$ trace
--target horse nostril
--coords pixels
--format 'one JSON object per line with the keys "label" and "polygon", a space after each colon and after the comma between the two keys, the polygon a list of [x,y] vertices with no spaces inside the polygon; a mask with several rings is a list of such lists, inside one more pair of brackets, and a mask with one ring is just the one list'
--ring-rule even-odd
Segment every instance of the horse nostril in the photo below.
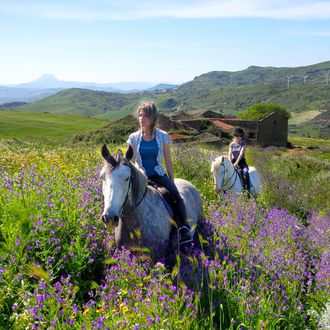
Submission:
{"label": "horse nostril", "polygon": [[114,222],[116,225],[119,221],[119,218],[120,217],[116,216],[114,218]]}

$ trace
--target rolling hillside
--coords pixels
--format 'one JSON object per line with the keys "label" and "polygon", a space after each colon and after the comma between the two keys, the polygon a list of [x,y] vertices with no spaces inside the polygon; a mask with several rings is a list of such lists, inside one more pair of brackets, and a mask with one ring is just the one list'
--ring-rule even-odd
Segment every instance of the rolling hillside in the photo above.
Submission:
{"label": "rolling hillside", "polygon": [[[206,108],[226,114],[235,114],[256,103],[276,103],[284,107],[289,111],[294,112],[319,111],[321,117],[327,116],[328,106],[330,99],[330,61],[314,65],[294,68],[280,68],[251,66],[245,70],[234,72],[214,71],[199,76],[175,89],[168,91],[155,91],[125,94],[112,93],[79,89],[68,89],[57,94],[32,103],[24,107],[23,111],[33,111],[69,114],[82,114],[107,119],[117,119],[133,112],[141,101],[148,99],[154,100],[161,111],[174,111],[180,109],[188,112],[195,109]],[[318,116],[313,119],[312,134],[318,135]],[[306,124],[300,123],[298,128]],[[325,119],[320,119],[323,124]]]}
{"label": "rolling hillside", "polygon": [[18,111],[0,110],[1,121],[0,122],[0,139],[10,139],[14,138],[21,141],[41,142],[45,144],[51,144],[66,143],[74,136],[79,133],[85,132],[102,127],[107,124],[107,121],[82,116],[68,115],[60,115],[45,113],[30,113]]}

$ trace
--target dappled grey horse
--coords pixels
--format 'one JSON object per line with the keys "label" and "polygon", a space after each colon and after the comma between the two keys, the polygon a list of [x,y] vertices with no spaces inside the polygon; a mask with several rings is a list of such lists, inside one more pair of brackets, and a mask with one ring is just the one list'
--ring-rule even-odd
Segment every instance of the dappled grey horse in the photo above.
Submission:
{"label": "dappled grey horse", "polygon": [[[211,165],[211,173],[212,173],[215,185],[214,186],[215,191],[222,194],[227,191],[238,192],[242,192],[244,188],[238,172],[233,165],[229,159],[224,156],[220,156],[213,161]],[[250,174],[251,192],[253,196],[257,197],[260,192],[260,179],[259,175],[254,167],[250,167],[249,174]]]}
{"label": "dappled grey horse", "polygon": [[[118,245],[130,248],[146,247],[151,249],[154,257],[157,259],[165,256],[168,248],[170,239],[172,238],[171,231],[175,222],[171,217],[162,197],[156,189],[147,185],[148,181],[147,177],[141,169],[131,162],[133,155],[133,149],[129,147],[124,158],[120,150],[115,156],[111,155],[105,144],[102,148],[102,155],[106,162],[100,173],[103,183],[102,189],[104,198],[104,210],[102,216],[102,220],[107,227],[115,226],[115,238]],[[175,182],[186,206],[187,216],[190,226],[194,230],[198,221],[202,220],[202,203],[197,189],[188,181],[181,179],[175,179]],[[174,239],[177,235],[173,235]]]}

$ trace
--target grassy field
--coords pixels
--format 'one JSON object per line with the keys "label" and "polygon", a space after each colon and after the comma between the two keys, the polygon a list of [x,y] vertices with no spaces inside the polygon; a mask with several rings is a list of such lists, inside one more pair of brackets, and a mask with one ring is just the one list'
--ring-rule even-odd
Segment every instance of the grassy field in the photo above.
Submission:
{"label": "grassy field", "polygon": [[293,124],[295,125],[303,123],[309,121],[319,115],[322,112],[319,110],[310,110],[312,111],[302,112],[303,113],[293,112],[291,113],[292,117],[289,121],[289,124]]}
{"label": "grassy field", "polygon": [[[298,137],[288,137],[293,148],[248,148],[248,163],[257,167],[263,178],[263,190],[258,200],[228,194],[222,199],[214,193],[210,167],[211,160],[227,150],[197,146],[173,145],[173,157],[176,175],[193,183],[201,194],[205,218],[194,238],[194,250],[175,255],[176,264],[170,267],[165,262],[151,263],[147,255],[118,248],[114,245],[114,232],[105,230],[100,219],[103,201],[98,174],[102,165],[100,146],[84,143],[73,145],[67,144],[73,135],[105,126],[108,121],[80,116],[0,110],[0,329],[166,329],[312,329],[327,328],[320,320],[325,304],[330,298],[330,265],[329,180],[330,140]],[[109,145],[112,153],[125,145]]]}
{"label": "grassy field", "polygon": [[38,142],[50,144],[66,143],[76,134],[105,126],[108,121],[76,115],[57,115],[46,113],[41,113],[0,110],[0,138],[8,139],[9,138],[15,138],[21,140],[28,140],[32,142]]}
{"label": "grassy field", "polygon": [[[103,201],[98,174],[102,163],[99,147],[90,145],[64,146],[27,145],[22,153],[22,147],[19,143],[8,146],[4,142],[0,149],[0,329],[137,329],[181,329],[185,330],[214,329],[321,329],[319,317],[323,304],[329,300],[330,263],[329,256],[330,225],[327,217],[316,212],[324,210],[321,201],[327,197],[318,188],[320,179],[324,181],[325,192],[329,191],[325,174],[326,165],[317,160],[283,157],[288,150],[278,148],[263,150],[262,155],[276,156],[277,161],[267,160],[274,168],[266,174],[267,186],[272,189],[260,202],[240,196],[227,194],[223,199],[214,194],[209,162],[220,150],[210,150],[194,146],[173,146],[173,156],[176,176],[190,180],[201,193],[205,219],[194,238],[194,249],[175,255],[176,264],[171,268],[163,262],[151,263],[146,255],[138,252],[134,253],[114,245],[113,231],[106,231],[100,219]],[[304,211],[315,205],[315,212],[310,212],[307,228],[297,216],[288,212],[296,202],[291,198],[293,191]],[[111,152],[116,151],[119,146],[111,145]],[[298,165],[307,165],[303,173]],[[271,203],[265,204],[266,196]],[[257,152],[253,147],[248,152]],[[305,149],[314,152],[318,149]],[[306,140],[296,141],[302,144]]]}

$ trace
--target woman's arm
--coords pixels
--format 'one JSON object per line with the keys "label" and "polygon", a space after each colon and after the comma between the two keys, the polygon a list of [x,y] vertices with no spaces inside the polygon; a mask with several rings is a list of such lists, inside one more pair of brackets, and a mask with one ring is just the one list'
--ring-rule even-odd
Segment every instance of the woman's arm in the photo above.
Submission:
{"label": "woman's arm", "polygon": [[166,143],[165,145],[164,143],[164,157],[166,169],[169,176],[171,180],[174,180],[174,169],[172,160],[170,147],[170,143]]}
{"label": "woman's arm", "polygon": [[228,158],[231,162],[232,158],[232,149],[229,145],[228,154]]}

